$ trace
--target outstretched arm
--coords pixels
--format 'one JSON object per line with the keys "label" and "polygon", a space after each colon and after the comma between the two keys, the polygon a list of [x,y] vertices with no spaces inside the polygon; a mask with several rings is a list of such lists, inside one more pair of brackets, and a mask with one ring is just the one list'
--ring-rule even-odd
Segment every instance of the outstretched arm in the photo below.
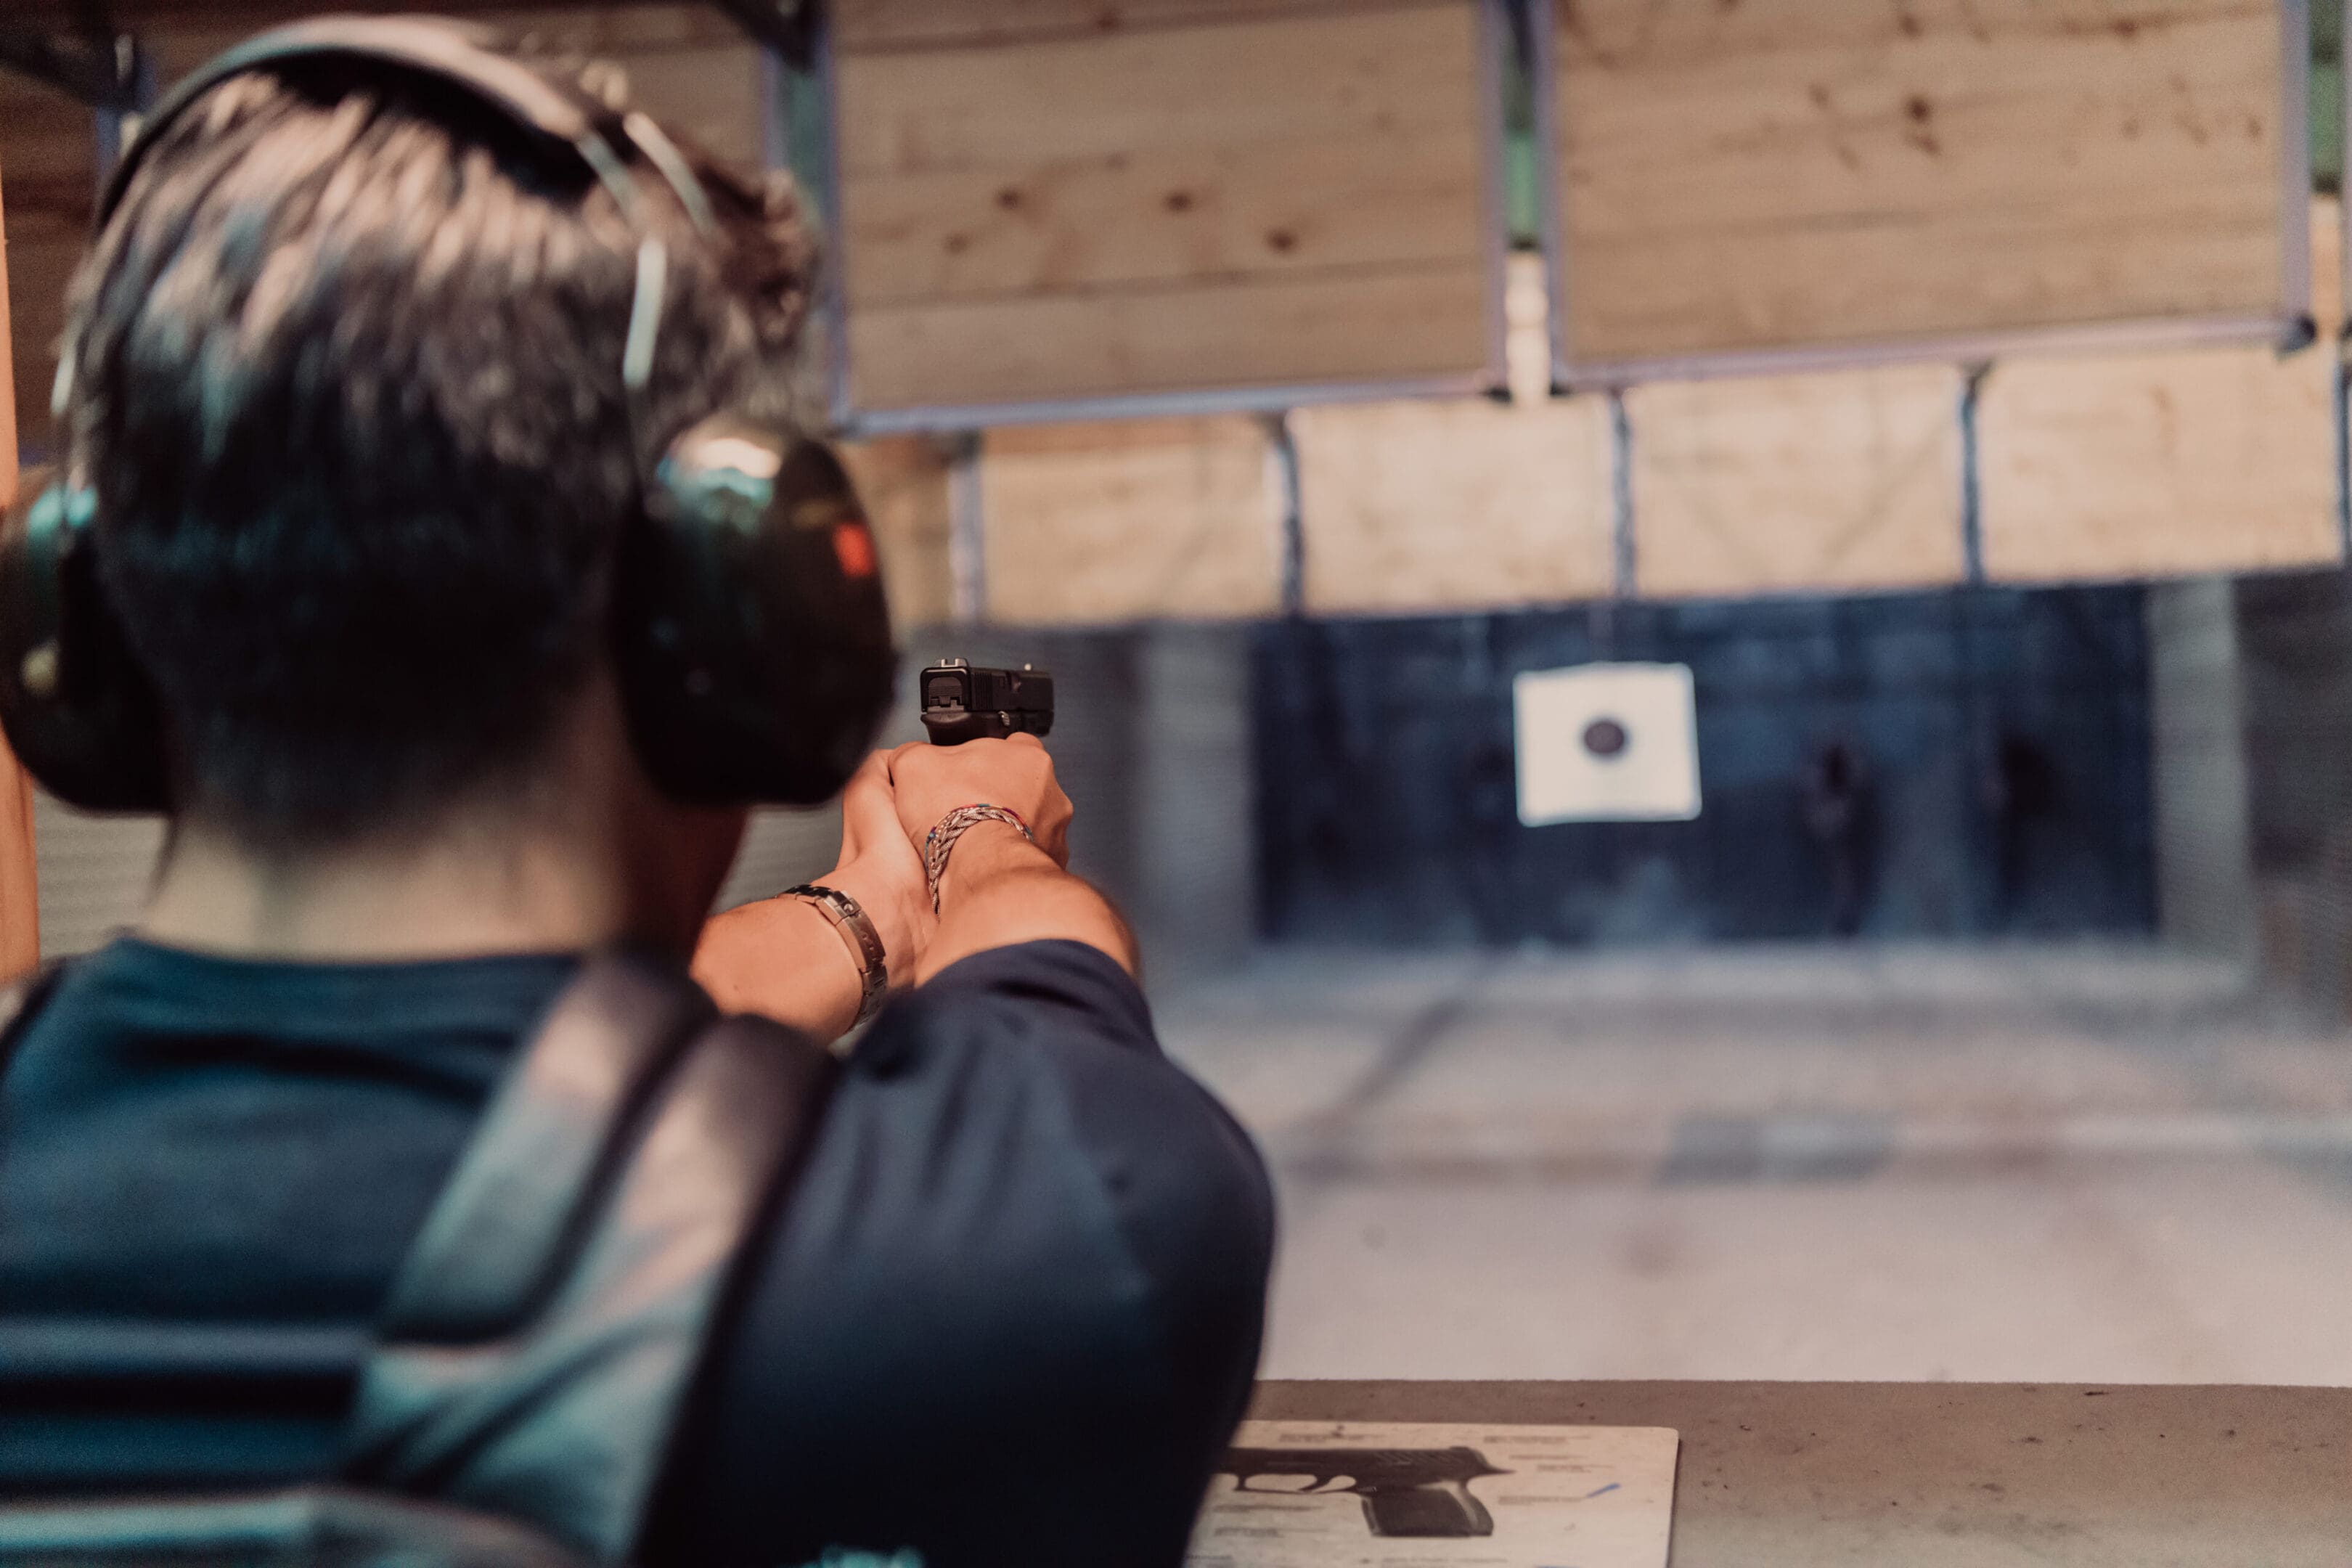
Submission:
{"label": "outstretched arm", "polygon": [[925,982],[958,960],[991,949],[1034,941],[1066,940],[1099,949],[1133,975],[1139,961],[1132,933],[1107,900],[1007,825],[988,822],[971,830],[957,845],[941,881],[941,914],[937,933],[925,953],[917,981]]}
{"label": "outstretched arm", "polygon": [[[694,975],[724,1011],[764,1014],[823,1041],[836,1038],[856,1022],[862,993],[860,970],[840,931],[814,906],[803,899],[778,897],[715,914],[706,924],[693,960]],[[890,787],[887,753],[876,752],[860,767],[843,795],[844,839],[839,863],[817,881],[848,894],[862,906],[881,937],[893,988],[915,984],[923,947],[934,924],[921,864],[900,826]]]}
{"label": "outstretched arm", "polygon": [[968,828],[955,843],[940,879],[938,924],[927,942],[916,979],[921,984],[958,961],[982,952],[1034,941],[1063,940],[1095,947],[1134,973],[1139,962],[1132,934],[1105,898],[1066,868],[1072,805],[1055,780],[1051,759],[1035,737],[1023,734],[944,748],[919,744],[901,748],[889,758],[899,823],[917,847],[950,814],[963,806],[985,803],[1013,810],[1030,826],[1031,838],[1008,824],[986,820]]}
{"label": "outstretched arm", "polygon": [[[1066,940],[1097,948],[1134,974],[1139,961],[1132,933],[1106,899],[1066,868],[1072,805],[1056,781],[1051,759],[1034,736],[1021,735],[946,748],[918,744],[869,757],[843,794],[844,841],[840,862],[819,880],[858,900],[881,934],[893,988],[921,984],[964,957],[1032,941]],[[695,976],[725,1011],[761,1013],[825,1041],[845,1033],[856,1020],[861,990],[858,966],[837,929],[803,899],[773,898],[722,912],[707,921],[692,963]],[[989,803],[1014,811],[1029,825],[1034,841],[1006,824],[982,821],[956,842],[940,879],[939,912],[933,910],[919,847],[935,825],[960,806]]]}

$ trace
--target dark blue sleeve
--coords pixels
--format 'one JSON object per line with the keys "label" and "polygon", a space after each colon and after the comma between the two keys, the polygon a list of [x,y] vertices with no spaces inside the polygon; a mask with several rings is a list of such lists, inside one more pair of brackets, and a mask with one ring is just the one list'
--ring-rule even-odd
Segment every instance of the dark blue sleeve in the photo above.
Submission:
{"label": "dark blue sleeve", "polygon": [[852,1058],[791,1205],[768,1244],[671,1488],[663,1534],[681,1562],[775,1564],[814,1561],[825,1547],[921,1551],[928,1564],[1176,1564],[1214,1461],[1244,1409],[1255,1371],[1273,1241],[1272,1197],[1257,1152],[1223,1108],[1160,1052],[1142,993],[1110,958],[1081,943],[1042,942],[990,952],[959,963],[885,1012]]}

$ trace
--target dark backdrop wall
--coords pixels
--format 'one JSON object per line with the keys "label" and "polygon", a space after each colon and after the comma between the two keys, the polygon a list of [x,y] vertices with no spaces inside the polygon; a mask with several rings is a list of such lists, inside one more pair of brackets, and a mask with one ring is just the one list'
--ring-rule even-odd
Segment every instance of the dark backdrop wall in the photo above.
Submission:
{"label": "dark backdrop wall", "polygon": [[[2137,932],[2153,930],[2147,652],[2138,587],[1984,590],[1866,598],[1604,606],[1493,616],[1279,623],[1258,628],[1253,647],[1261,929],[1275,940],[1418,944],[1586,943],[1818,936],[1846,929],[1885,937]],[[1705,810],[1695,823],[1520,826],[1517,819],[1510,683],[1516,673],[1601,658],[1686,662],[1694,668]],[[1858,763],[1859,789],[1825,784],[1824,750],[1838,744]]]}
{"label": "dark backdrop wall", "polygon": [[2333,571],[2243,579],[2234,584],[2235,675],[2240,691],[2245,782],[2243,847],[2249,865],[2255,948],[2269,976],[2340,1018],[2352,1016],[2352,574]]}

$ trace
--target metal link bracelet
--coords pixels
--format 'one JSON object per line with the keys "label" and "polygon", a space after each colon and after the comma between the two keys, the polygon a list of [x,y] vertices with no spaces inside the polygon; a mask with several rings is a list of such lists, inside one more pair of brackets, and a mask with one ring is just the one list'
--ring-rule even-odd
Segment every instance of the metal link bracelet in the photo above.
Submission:
{"label": "metal link bracelet", "polygon": [[854,1026],[870,1020],[887,998],[888,986],[887,954],[878,931],[858,901],[844,891],[822,885],[807,884],[788,889],[776,897],[799,899],[810,902],[841,934],[859,971],[861,984],[860,1005]]}
{"label": "metal link bracelet", "polygon": [[983,804],[963,805],[947,814],[927,835],[923,847],[928,883],[935,912],[940,913],[941,879],[950,853],[958,841],[967,831],[982,822],[993,821],[1013,826],[1024,839],[1034,843],[1034,835],[1020,815],[1007,808]]}

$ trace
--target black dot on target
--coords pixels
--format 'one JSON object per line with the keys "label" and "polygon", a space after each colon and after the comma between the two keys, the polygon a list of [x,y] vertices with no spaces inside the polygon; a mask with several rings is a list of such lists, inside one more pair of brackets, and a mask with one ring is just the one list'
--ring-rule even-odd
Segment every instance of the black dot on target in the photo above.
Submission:
{"label": "black dot on target", "polygon": [[1582,744],[1590,754],[1605,759],[1613,758],[1622,753],[1630,743],[1630,735],[1624,725],[1614,718],[1604,717],[1594,720],[1586,726],[1581,736]]}

